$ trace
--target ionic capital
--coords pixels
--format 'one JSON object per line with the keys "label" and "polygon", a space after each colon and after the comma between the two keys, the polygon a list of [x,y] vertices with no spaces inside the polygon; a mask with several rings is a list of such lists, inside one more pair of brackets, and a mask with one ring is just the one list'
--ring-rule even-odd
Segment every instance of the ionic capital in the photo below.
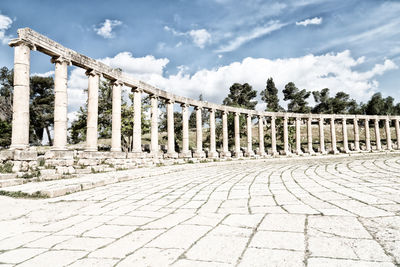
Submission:
{"label": "ionic capital", "polygon": [[52,57],[50,61],[52,61],[50,62],[54,64],[57,63],[61,63],[59,64],[66,63],[67,63],[67,65],[71,66],[72,64],[71,60],[61,56],[56,56]]}
{"label": "ionic capital", "polygon": [[196,106],[193,108],[197,111],[198,110],[203,110],[203,107],[201,106]]}
{"label": "ionic capital", "polygon": [[159,96],[154,94],[151,94],[149,95],[150,99],[154,99],[159,100]]}
{"label": "ionic capital", "polygon": [[23,45],[28,46],[31,50],[36,51],[36,45],[31,42],[21,39],[17,38],[12,40],[8,43],[10,47],[13,47]]}
{"label": "ionic capital", "polygon": [[166,104],[174,104],[175,102],[175,100],[171,99],[167,99],[165,100]]}
{"label": "ionic capital", "polygon": [[230,113],[226,110],[222,110],[222,115],[224,115],[224,116],[229,114]]}
{"label": "ionic capital", "polygon": [[101,77],[102,74],[101,73],[97,71],[92,69],[89,69],[84,73],[88,76],[97,76]]}
{"label": "ionic capital", "polygon": [[182,103],[179,105],[183,108],[188,108],[191,106],[187,103]]}

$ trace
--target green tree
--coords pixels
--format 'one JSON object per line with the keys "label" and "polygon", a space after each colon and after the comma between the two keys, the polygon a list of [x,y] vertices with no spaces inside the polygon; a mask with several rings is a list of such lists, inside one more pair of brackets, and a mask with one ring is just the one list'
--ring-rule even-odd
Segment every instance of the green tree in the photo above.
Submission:
{"label": "green tree", "polygon": [[272,77],[271,77],[267,79],[266,88],[262,91],[260,93],[261,98],[266,104],[266,111],[277,112],[285,110],[279,105],[278,89],[276,87]]}
{"label": "green tree", "polygon": [[256,105],[257,105],[257,101],[253,100],[257,95],[257,91],[252,89],[252,86],[247,83],[242,84],[236,83],[234,83],[229,89],[229,93],[227,97],[223,100],[223,105],[238,107],[250,109],[254,110]]}
{"label": "green tree", "polygon": [[381,93],[375,93],[367,103],[365,107],[365,113],[368,115],[392,115],[397,113],[396,108],[399,104],[396,106],[394,105],[394,101],[393,97],[389,96],[385,98],[383,98]]}
{"label": "green tree", "polygon": [[334,97],[330,97],[330,90],[327,88],[325,88],[320,91],[316,91],[312,92],[314,99],[316,103],[312,110],[313,113],[336,114],[357,114],[362,113],[361,105],[358,105],[356,101],[350,98],[349,94],[342,92],[338,92]]}
{"label": "green tree", "polygon": [[285,101],[290,101],[288,105],[288,111],[292,112],[301,113],[309,113],[312,109],[308,106],[308,102],[306,100],[310,95],[311,93],[305,90],[307,89],[300,90],[297,88],[293,82],[289,82],[286,86],[285,84],[285,89],[283,90],[284,98]]}

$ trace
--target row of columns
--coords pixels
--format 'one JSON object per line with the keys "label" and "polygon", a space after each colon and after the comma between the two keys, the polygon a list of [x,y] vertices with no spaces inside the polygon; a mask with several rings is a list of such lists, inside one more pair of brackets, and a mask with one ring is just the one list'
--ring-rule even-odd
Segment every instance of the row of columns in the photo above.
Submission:
{"label": "row of columns", "polygon": [[[29,146],[29,91],[30,69],[30,51],[33,45],[19,40],[9,44],[15,47],[14,64],[14,86],[12,136],[12,149],[22,149]],[[55,94],[54,121],[54,150],[67,150],[67,80],[69,60],[59,56],[52,58],[51,62],[55,64],[55,82],[54,86]],[[87,70],[88,82],[88,104],[86,146],[86,151],[97,151],[98,117],[98,93],[101,74],[93,70]],[[174,118],[174,100],[166,99],[168,148],[166,156],[171,158],[182,157],[191,157],[192,153],[189,149],[189,104],[181,103],[182,111],[182,149],[180,155],[175,151]],[[112,82],[112,152],[121,152],[121,91],[124,83],[117,80]],[[227,111],[222,110],[222,151],[218,154],[216,148],[215,109],[209,109],[210,145],[208,157],[215,158],[219,156],[224,157],[232,156],[228,146],[228,134]],[[133,146],[132,153],[142,154],[141,136],[141,100],[143,91],[139,88],[132,88],[133,96],[134,119],[133,134]],[[151,154],[159,155],[158,136],[158,104],[159,98],[155,95],[151,95]],[[338,153],[336,138],[335,117],[325,118],[321,117],[319,121],[319,149],[321,153],[327,153],[325,146],[324,119],[330,119],[331,148],[330,153]],[[312,124],[312,117],[303,118],[295,117],[296,142],[295,153],[302,154],[301,137],[301,119],[307,119],[307,147],[308,153],[313,154]],[[196,150],[192,156],[202,158],[206,156],[203,150],[202,121],[202,113],[203,107],[195,106],[196,116]],[[234,145],[233,156],[238,157],[243,156],[240,147],[240,112],[234,112]],[[247,150],[244,156],[253,156],[252,137],[252,114],[246,114],[247,136]],[[286,115],[283,119],[283,154],[291,154],[289,147],[289,133],[288,126],[290,117]],[[258,114],[259,155],[265,155],[264,136],[264,116]],[[277,155],[276,122],[276,116],[270,116],[271,136],[271,151],[272,155]],[[342,122],[343,144],[343,152],[350,152],[347,131],[347,118],[339,118]],[[359,118],[353,118],[354,130],[354,151],[360,151]],[[364,118],[366,151],[371,151],[371,141],[369,129],[370,118]],[[382,150],[378,117],[374,119],[376,150]],[[387,149],[392,150],[390,127],[390,119],[386,118],[385,123]],[[397,149],[400,149],[400,138],[399,119],[394,119],[397,141]]]}

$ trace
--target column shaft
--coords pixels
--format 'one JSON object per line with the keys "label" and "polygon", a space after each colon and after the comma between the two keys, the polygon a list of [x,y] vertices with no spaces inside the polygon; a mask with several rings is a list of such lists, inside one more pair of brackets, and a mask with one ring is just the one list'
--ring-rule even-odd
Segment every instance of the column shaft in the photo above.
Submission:
{"label": "column shaft", "polygon": [[264,156],[265,154],[264,136],[264,131],[263,118],[262,116],[258,116],[258,122],[259,140],[259,153],[257,153],[261,156]]}
{"label": "column shaft", "polygon": [[175,151],[175,144],[174,125],[174,113],[173,109],[174,101],[170,100],[167,100],[166,108],[167,112],[167,138],[168,148],[166,157],[173,158],[177,158],[178,155]]}
{"label": "column shaft", "polygon": [[370,132],[369,123],[369,119],[366,118],[365,121],[365,137],[366,147],[366,151],[371,151],[371,147]]}
{"label": "column shaft", "polygon": [[98,129],[98,98],[99,82],[100,76],[97,72],[93,71],[87,71],[86,73],[88,76],[88,108],[87,123],[86,146],[86,151],[98,151],[97,145]]}
{"label": "column shaft", "polygon": [[116,81],[113,83],[112,92],[112,142],[111,151],[116,152],[120,152],[121,150],[121,95],[122,83]]}
{"label": "column shaft", "polygon": [[284,148],[284,153],[285,155],[289,155],[290,153],[289,148],[288,131],[288,118],[289,117],[285,116],[283,122],[283,126]]}
{"label": "column shaft", "polygon": [[374,119],[375,134],[376,148],[379,152],[382,149],[380,135],[379,123],[379,119]]}
{"label": "column shaft", "polygon": [[296,118],[295,122],[296,132],[296,154],[298,155],[302,154],[301,145],[301,120],[300,118]]}
{"label": "column shaft", "polygon": [[229,152],[228,134],[228,129],[227,116],[228,112],[227,111],[223,111],[222,116],[222,124],[223,144],[221,156],[226,157],[230,157],[231,155],[230,150]]}
{"label": "column shaft", "polygon": [[271,119],[271,145],[272,155],[276,155],[278,154],[277,149],[276,132],[276,117],[272,116]]}
{"label": "column shaft", "polygon": [[387,142],[387,150],[391,150],[392,148],[392,144],[390,128],[390,120],[387,118],[385,121],[386,138]]}
{"label": "column shaft", "polygon": [[192,155],[191,151],[189,151],[189,105],[187,104],[183,104],[181,105],[182,109],[182,152],[180,153],[180,157],[185,158],[190,158]]}
{"label": "column shaft", "polygon": [[205,156],[205,154],[203,150],[203,146],[202,141],[203,143],[202,132],[202,109],[201,107],[197,107],[195,108],[196,112],[196,151],[193,156],[197,158],[204,158]]}
{"label": "column shaft", "polygon": [[135,88],[131,91],[133,91],[133,102],[134,114],[133,135],[133,145],[132,152],[141,154],[142,153],[141,142],[141,91],[139,88]]}
{"label": "column shaft", "polygon": [[239,118],[240,114],[237,112],[235,112],[234,119],[234,127],[235,149],[235,157],[241,157],[242,155],[240,148],[240,123]]}
{"label": "column shaft", "polygon": [[250,114],[246,114],[247,128],[247,151],[246,156],[249,157],[254,156],[254,153],[252,147],[252,116]]}
{"label": "column shaft", "polygon": [[360,151],[360,142],[359,129],[358,120],[356,117],[353,121],[354,137],[354,143],[355,151],[358,152]]}
{"label": "column shaft", "polygon": [[55,65],[54,91],[55,96],[54,103],[54,137],[53,150],[67,150],[67,117],[68,109],[67,111],[68,103],[67,87],[68,65],[68,61],[60,57],[56,58],[53,58],[52,61]]}
{"label": "column shaft", "polygon": [[313,146],[312,133],[312,119],[310,116],[307,120],[307,135],[308,147],[308,151],[310,154],[314,154]]}
{"label": "column shaft", "polygon": [[395,119],[395,130],[396,132],[397,146],[398,151],[400,148],[400,124],[399,119]]}
{"label": "column shaft", "polygon": [[10,149],[21,149],[29,147],[29,120],[30,86],[30,49],[29,45],[23,42],[19,42],[14,44],[10,43],[10,46],[14,46],[14,75],[13,104],[12,127],[12,137]]}
{"label": "column shaft", "polygon": [[331,153],[336,154],[338,153],[336,141],[336,133],[335,122],[335,118],[332,117],[330,120],[331,139]]}
{"label": "column shaft", "polygon": [[158,97],[154,95],[150,95],[151,107],[151,145],[150,150],[153,155],[158,155],[159,151],[158,140]]}
{"label": "column shaft", "polygon": [[320,118],[319,121],[319,139],[320,147],[320,151],[322,154],[326,154],[324,138],[324,118]]}
{"label": "column shaft", "polygon": [[347,121],[344,117],[342,120],[342,125],[343,141],[343,148],[345,153],[348,153],[349,152],[348,139],[347,125]]}
{"label": "column shaft", "polygon": [[210,129],[210,149],[208,155],[209,158],[218,158],[218,154],[216,150],[216,144],[215,125],[215,109],[211,109],[209,113],[210,114],[209,117],[210,123],[209,121]]}

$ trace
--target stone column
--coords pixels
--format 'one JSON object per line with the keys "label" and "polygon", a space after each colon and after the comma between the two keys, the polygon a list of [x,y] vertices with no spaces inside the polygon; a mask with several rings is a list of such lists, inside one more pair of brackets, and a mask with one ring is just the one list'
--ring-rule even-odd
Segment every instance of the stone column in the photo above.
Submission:
{"label": "stone column", "polygon": [[365,118],[365,137],[366,147],[366,151],[371,151],[370,133],[369,123],[369,119],[367,118]]}
{"label": "stone column", "polygon": [[398,151],[400,148],[400,124],[399,119],[395,119],[395,130],[396,132],[397,146]]}
{"label": "stone column", "polygon": [[376,146],[376,150],[381,151],[382,149],[380,135],[379,123],[379,119],[375,118],[374,120],[375,134]]}
{"label": "stone column", "polygon": [[288,130],[288,117],[286,116],[284,116],[283,125],[284,144],[284,155],[288,155],[292,153],[290,152],[289,149]]}
{"label": "stone column", "polygon": [[153,156],[158,156],[159,154],[158,134],[158,97],[155,95],[150,95],[151,109],[151,142],[150,151]]}
{"label": "stone column", "polygon": [[209,121],[210,129],[210,149],[208,153],[208,158],[218,158],[218,154],[216,150],[216,143],[215,124],[215,109],[210,109],[209,116],[210,123]]}
{"label": "stone column", "polygon": [[68,99],[67,90],[68,70],[68,66],[70,61],[63,58],[59,56],[60,57],[53,57],[51,61],[55,64],[54,89],[54,141],[52,150],[67,150],[67,129]]}
{"label": "stone column", "polygon": [[278,154],[277,150],[276,133],[276,118],[277,117],[273,116],[271,118],[271,145],[272,155],[274,156]]}
{"label": "stone column", "polygon": [[164,157],[171,158],[176,158],[179,156],[178,155],[175,150],[175,145],[174,126],[174,109],[173,111],[174,101],[169,99],[166,101],[167,119],[167,138],[168,148],[167,153]]}
{"label": "stone column", "polygon": [[335,118],[333,117],[331,117],[330,120],[331,139],[331,152],[332,154],[336,154],[339,153],[337,149],[336,140],[336,135],[335,122]]}
{"label": "stone column", "polygon": [[234,155],[235,157],[239,157],[243,156],[241,151],[240,148],[240,125],[239,116],[240,116],[239,112],[235,112],[234,117],[234,131],[235,148]]}
{"label": "stone column", "polygon": [[88,77],[88,106],[87,123],[86,146],[86,151],[98,151],[97,145],[98,131],[98,94],[99,86],[100,74],[93,70],[89,70],[85,73]]}
{"label": "stone column", "polygon": [[355,151],[358,152],[360,151],[360,142],[359,129],[358,120],[359,119],[355,118],[353,120],[354,137],[354,143]]}
{"label": "stone column", "polygon": [[193,153],[193,157],[199,158],[203,158],[205,157],[205,153],[203,150],[203,146],[202,141],[203,143],[202,134],[202,107],[195,107],[196,113],[196,150],[194,154]]}
{"label": "stone column", "polygon": [[182,150],[180,154],[179,153],[179,157],[184,158],[190,158],[192,157],[192,153],[189,149],[189,105],[185,103],[183,103],[182,105],[181,103],[182,111]]}
{"label": "stone column", "polygon": [[392,150],[392,144],[390,128],[390,122],[389,118],[386,118],[385,121],[386,138],[387,142],[387,150]]}
{"label": "stone column", "polygon": [[296,117],[295,119],[296,135],[296,153],[297,155],[301,155],[302,154],[301,145],[301,118]]}
{"label": "stone column", "polygon": [[308,149],[308,153],[310,154],[314,154],[313,146],[312,133],[312,118],[310,117],[308,117],[307,122],[307,135]]}
{"label": "stone column", "polygon": [[229,150],[228,137],[228,129],[227,116],[228,112],[226,111],[222,111],[222,123],[223,145],[222,150],[221,157],[231,157],[231,154]]}
{"label": "stone column", "polygon": [[324,135],[324,123],[325,119],[321,117],[319,120],[319,137],[320,147],[320,151],[322,154],[326,154],[327,153],[325,148]]}
{"label": "stone column", "polygon": [[261,156],[265,156],[266,152],[265,154],[264,136],[264,133],[263,118],[261,115],[258,115],[258,122],[259,140],[259,150],[258,155]]}
{"label": "stone column", "polygon": [[343,141],[343,148],[345,153],[349,153],[348,138],[347,126],[347,122],[346,118],[343,118],[342,121],[342,125]]}
{"label": "stone column", "polygon": [[114,81],[112,85],[112,132],[111,151],[114,152],[121,152],[121,98],[121,90],[123,85],[122,83],[118,81]]}
{"label": "stone column", "polygon": [[16,40],[9,43],[10,47],[14,47],[14,78],[13,104],[12,127],[12,137],[10,149],[23,149],[29,147],[29,122],[30,118],[29,114],[30,92],[30,51],[32,47],[31,45],[21,40]]}
{"label": "stone column", "polygon": [[133,133],[133,144],[132,153],[136,154],[138,156],[142,155],[141,138],[141,93],[142,93],[141,89],[137,88],[133,88],[132,90],[133,94],[133,106],[134,112]]}
{"label": "stone column", "polygon": [[254,152],[252,148],[252,115],[250,114],[246,114],[247,128],[247,151],[245,156],[248,157],[254,156]]}

